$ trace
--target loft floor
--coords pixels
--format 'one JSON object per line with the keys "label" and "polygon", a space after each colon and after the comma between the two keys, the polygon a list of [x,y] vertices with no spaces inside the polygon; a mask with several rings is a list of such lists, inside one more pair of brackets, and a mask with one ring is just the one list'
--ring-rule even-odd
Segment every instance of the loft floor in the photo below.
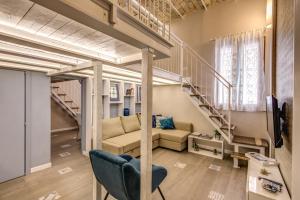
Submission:
{"label": "loft floor", "polygon": [[[153,150],[153,162],[166,167],[168,171],[168,175],[165,181],[162,183],[161,188],[167,200],[196,200],[219,199],[241,200],[245,199],[246,179],[246,168],[232,169],[232,160],[218,160],[185,152],[180,152],[160,148]],[[92,200],[92,170],[90,166],[89,159],[80,153],[80,143],[76,141],[76,131],[57,134],[53,134],[52,139],[54,147],[52,151],[52,161],[53,167],[40,172],[34,173],[28,176],[15,179],[6,183],[0,184],[0,200],[37,200],[41,197],[46,196],[50,193],[56,191],[61,197],[58,199],[67,200]],[[73,170],[63,175],[58,174],[58,170],[69,167]],[[208,167],[212,164],[222,167],[220,171],[212,170]],[[156,190],[153,195],[153,199],[158,200],[162,200],[159,194]],[[64,152],[68,152],[72,155],[62,158],[57,155]],[[220,198],[209,198],[210,194],[220,195]],[[60,147],[65,144],[71,144],[71,147],[62,148]]]}

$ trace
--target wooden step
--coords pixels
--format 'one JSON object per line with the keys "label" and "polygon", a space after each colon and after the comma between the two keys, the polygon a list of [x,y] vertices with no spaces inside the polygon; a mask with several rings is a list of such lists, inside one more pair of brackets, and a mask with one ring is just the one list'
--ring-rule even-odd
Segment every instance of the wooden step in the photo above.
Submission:
{"label": "wooden step", "polygon": [[236,158],[240,160],[249,160],[249,158],[245,156],[245,154],[244,153],[234,152],[232,154],[231,152],[231,157],[234,158]]}
{"label": "wooden step", "polygon": [[259,138],[248,137],[244,136],[240,136],[234,135],[232,142],[238,144],[243,144],[253,146],[263,147],[267,148],[269,146],[267,141],[263,139]]}
{"label": "wooden step", "polygon": [[[186,84],[186,83],[181,86],[187,88],[192,88],[192,87],[190,84]],[[193,86],[194,87],[193,88],[198,89],[201,87],[197,86]]]}
{"label": "wooden step", "polygon": [[210,105],[206,104],[200,104],[199,107],[203,107],[209,109],[210,107]]}
{"label": "wooden step", "polygon": [[58,86],[50,86],[54,89],[58,89],[60,87]]}
{"label": "wooden step", "polygon": [[75,107],[71,107],[71,109],[79,109],[79,107],[77,106],[73,106]]}
{"label": "wooden step", "polygon": [[66,94],[64,93],[59,93],[56,95],[61,96],[66,96]]}
{"label": "wooden step", "polygon": [[219,115],[213,114],[208,117],[212,118],[221,119],[225,117],[224,115]]}
{"label": "wooden step", "polygon": [[[222,130],[228,130],[228,128],[229,130],[228,125],[224,125],[219,128]],[[230,129],[231,129],[231,131],[235,130],[235,128],[236,128],[233,124]]]}
{"label": "wooden step", "polygon": [[198,94],[190,94],[191,97],[195,97],[200,98],[202,96]]}
{"label": "wooden step", "polygon": [[73,103],[73,100],[65,100],[66,103]]}

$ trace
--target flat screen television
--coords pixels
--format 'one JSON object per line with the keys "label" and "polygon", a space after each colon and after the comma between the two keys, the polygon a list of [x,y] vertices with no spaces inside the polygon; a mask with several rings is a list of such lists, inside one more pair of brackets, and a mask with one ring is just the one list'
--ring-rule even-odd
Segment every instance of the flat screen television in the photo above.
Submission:
{"label": "flat screen television", "polygon": [[273,96],[267,96],[266,101],[267,113],[266,111],[267,119],[267,127],[268,133],[275,148],[279,148],[282,146],[283,142],[281,134],[280,115],[280,110],[278,106],[278,102],[276,98]]}

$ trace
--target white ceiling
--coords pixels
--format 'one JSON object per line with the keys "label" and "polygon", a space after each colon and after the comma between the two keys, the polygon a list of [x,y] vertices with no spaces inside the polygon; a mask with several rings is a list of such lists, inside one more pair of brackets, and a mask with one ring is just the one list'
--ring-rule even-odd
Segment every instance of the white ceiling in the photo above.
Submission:
{"label": "white ceiling", "polygon": [[93,29],[90,28],[72,20],[34,3],[28,0],[0,0],[0,25],[11,27],[25,32],[52,40],[88,50],[115,59],[140,53],[140,50],[136,48]]}

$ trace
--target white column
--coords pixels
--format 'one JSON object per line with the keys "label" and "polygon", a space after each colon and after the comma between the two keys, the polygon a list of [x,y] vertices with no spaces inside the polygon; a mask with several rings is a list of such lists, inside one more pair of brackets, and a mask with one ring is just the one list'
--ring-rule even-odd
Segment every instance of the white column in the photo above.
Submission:
{"label": "white column", "polygon": [[[93,89],[93,141],[93,149],[102,149],[102,114],[103,110],[102,105],[102,63],[100,62],[94,62],[93,65],[94,72]],[[95,177],[93,177],[93,200],[101,200],[101,186],[97,181]]]}
{"label": "white column", "polygon": [[141,114],[141,126],[142,130],[141,143],[141,200],[151,200],[152,189],[152,129],[152,80],[153,68],[152,70],[153,64],[153,50],[148,48],[142,50],[142,91]]}
{"label": "white column", "polygon": [[85,126],[86,142],[85,140],[86,146],[85,144],[86,148],[85,150],[87,154],[88,156],[88,154],[92,147],[91,148],[92,134],[92,123],[93,125],[92,118],[92,102],[93,90],[92,92],[93,86],[93,82],[92,78],[87,78],[84,85],[85,87]]}

